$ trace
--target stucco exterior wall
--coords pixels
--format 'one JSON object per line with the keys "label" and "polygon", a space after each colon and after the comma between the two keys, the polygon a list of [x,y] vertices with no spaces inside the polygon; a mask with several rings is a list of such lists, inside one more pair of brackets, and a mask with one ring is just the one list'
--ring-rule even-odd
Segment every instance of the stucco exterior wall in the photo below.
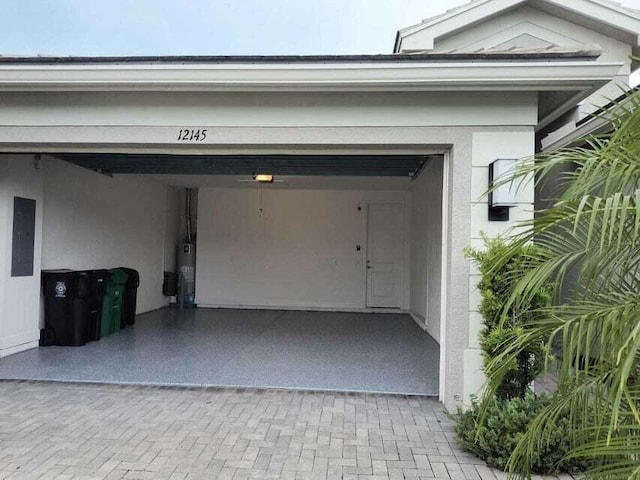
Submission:
{"label": "stucco exterior wall", "polygon": [[[98,92],[52,93],[2,93],[3,107],[0,111],[0,124],[26,127],[30,125],[101,126],[177,126],[183,128],[191,126],[208,127],[269,127],[394,126],[398,127],[427,126],[500,125],[506,120],[512,125],[530,125],[531,116],[536,114],[535,92],[511,92],[507,102],[501,92],[485,92],[481,95],[471,92],[450,92],[445,95],[435,92],[360,93],[356,92],[322,93],[188,93],[120,92],[107,94]],[[29,129],[15,128],[6,137],[0,131],[0,142],[20,141],[21,136],[30,134]],[[176,144],[178,131],[173,129],[162,139],[143,138],[147,143]],[[198,146],[202,147],[209,143],[224,143],[225,138],[218,138],[216,130],[207,132],[208,141]],[[50,141],[57,142],[63,140],[52,132]]]}
{"label": "stucco exterior wall", "polygon": [[[423,127],[394,127],[308,128],[228,128],[218,132],[230,142],[240,145],[252,145],[280,143],[287,141],[297,146],[306,145],[314,149],[323,144],[329,149],[346,148],[375,148],[383,151],[390,147],[416,149],[438,146],[449,151],[444,167],[445,187],[444,199],[447,214],[444,223],[447,241],[444,251],[446,269],[444,273],[443,298],[445,309],[440,329],[442,358],[441,363],[441,398],[448,408],[454,408],[462,402],[470,389],[465,387],[477,377],[476,364],[470,368],[469,364],[475,352],[470,346],[470,317],[469,296],[475,282],[470,281],[470,263],[464,258],[463,251],[471,240],[472,184],[473,133],[498,132],[503,139],[506,132],[526,132],[527,148],[533,149],[533,127],[510,126],[508,117],[504,117],[502,127],[491,127],[463,126],[456,128],[435,126]],[[499,141],[483,147],[486,156],[508,155]],[[82,135],[95,135],[94,140],[99,141],[100,132],[86,132]],[[160,251],[158,263],[162,263],[163,255]],[[529,121],[531,125],[535,124],[535,119],[530,117]],[[71,135],[66,141],[75,141]]]}
{"label": "stucco exterior wall", "polygon": [[[175,93],[100,94],[92,93],[2,94],[3,108],[0,112],[0,145],[5,148],[33,151],[38,149],[74,151],[90,148],[101,151],[177,153],[266,152],[289,153],[367,152],[384,153],[440,151],[447,153],[443,168],[444,235],[441,303],[444,307],[440,326],[441,362],[441,398],[450,409],[463,402],[476,375],[468,363],[476,353],[471,345],[469,296],[474,283],[470,279],[470,266],[462,251],[471,242],[472,230],[502,231],[507,225],[486,225],[471,216],[487,214],[482,206],[474,205],[473,182],[473,166],[480,151],[484,162],[502,155],[517,156],[522,150],[533,151],[533,128],[537,122],[537,94],[533,92],[401,93],[191,94]],[[96,182],[93,191],[82,191],[86,195],[125,191],[128,202],[119,203],[119,214],[126,215],[129,204],[137,205],[136,216],[145,215],[144,222],[149,222],[148,232],[138,240],[153,248],[139,253],[158,265],[143,276],[157,279],[158,291],[166,252],[161,245],[165,220],[156,211],[165,205],[164,189],[135,179],[126,181],[118,188],[119,177],[111,179],[89,172],[73,172],[74,181]],[[59,259],[47,258],[46,267],[66,266],[70,253],[84,247],[64,245],[66,241],[76,242],[72,233],[58,232],[47,240],[46,252],[63,252]],[[70,183],[61,173],[76,167],[66,165],[54,174],[56,195],[69,208],[86,201],[83,195],[68,196],[61,187]],[[197,145],[185,145],[177,141],[178,130],[193,125],[209,129],[207,141]],[[149,292],[148,306],[160,302],[155,293]],[[200,206],[199,224],[202,229],[205,210]],[[496,133],[491,141],[483,141],[481,136]],[[118,264],[127,263],[136,268],[127,258],[118,258]],[[106,223],[113,222],[116,215],[107,214]]]}
{"label": "stucco exterior wall", "polygon": [[[499,158],[515,158],[524,161],[534,154],[534,133],[532,129],[529,131],[475,132],[472,137],[471,200],[471,219],[470,244],[476,248],[483,248],[482,234],[490,237],[503,236],[516,232],[519,222],[532,219],[534,215],[534,186],[532,182],[526,183],[521,186],[516,196],[517,206],[510,209],[510,217],[508,222],[488,221],[487,200],[484,195],[488,189],[489,164]],[[465,374],[466,378],[464,392],[465,401],[473,394],[477,394],[483,386],[485,378],[481,370],[482,358],[478,335],[482,327],[483,320],[479,312],[480,294],[477,288],[480,277],[475,266],[470,264],[469,279],[470,283],[469,318],[469,340],[464,352]]]}

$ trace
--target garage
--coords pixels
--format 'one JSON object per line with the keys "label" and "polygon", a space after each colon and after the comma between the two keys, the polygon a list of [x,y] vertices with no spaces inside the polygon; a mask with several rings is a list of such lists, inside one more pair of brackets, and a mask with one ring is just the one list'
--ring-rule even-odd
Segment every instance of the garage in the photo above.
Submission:
{"label": "garage", "polygon": [[[393,155],[142,155],[103,153],[58,153],[37,156],[43,174],[43,270],[63,268],[83,269],[129,265],[140,272],[139,315],[134,326],[81,347],[42,347],[6,357],[0,365],[0,378],[178,385],[284,388],[438,395],[439,345],[427,330],[424,313],[411,313],[411,295],[426,294],[426,272],[412,271],[411,244],[414,240],[414,254],[431,255],[432,263],[440,263],[443,154],[433,153]],[[195,307],[175,305],[175,297],[162,296],[161,274],[178,270],[176,253],[189,237],[196,256]],[[433,215],[430,232],[412,224],[412,208]],[[415,194],[415,185],[428,184],[429,197]],[[269,174],[268,182],[256,181],[259,174]],[[26,165],[30,158],[17,157]]]}
{"label": "garage", "polygon": [[[533,156],[539,134],[616,75],[619,64],[597,61],[598,51],[574,47],[538,50],[417,52],[382,55],[283,57],[202,57],[0,58],[0,282],[0,378],[41,378],[98,382],[275,387],[436,395],[452,410],[478,392],[484,381],[478,335],[481,325],[476,273],[463,254],[466,247],[479,245],[483,235],[496,236],[533,217],[534,185],[527,184],[512,196],[499,220],[489,214],[486,192],[493,162]],[[140,275],[136,326],[79,348],[37,347],[43,319],[40,271],[61,268],[80,270],[121,266],[136,269]],[[176,272],[176,247],[186,242],[186,189],[191,189],[191,216],[195,247],[195,309],[174,309],[163,292],[164,272]],[[13,275],[14,231],[16,199],[25,199],[35,206],[29,238],[33,248],[20,260],[31,267],[24,275]],[[257,183],[259,175],[273,176],[272,183]]]}

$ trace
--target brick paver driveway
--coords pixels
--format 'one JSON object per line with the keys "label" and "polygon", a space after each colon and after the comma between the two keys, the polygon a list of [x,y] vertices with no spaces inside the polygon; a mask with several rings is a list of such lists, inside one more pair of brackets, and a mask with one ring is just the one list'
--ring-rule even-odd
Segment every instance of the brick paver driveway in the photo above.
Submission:
{"label": "brick paver driveway", "polygon": [[198,389],[8,381],[0,383],[0,478],[125,479],[268,478],[299,479],[384,479],[417,478],[461,480],[495,480],[494,473],[471,456],[461,451],[453,441],[452,425],[438,402],[433,398],[404,396],[246,389]]}

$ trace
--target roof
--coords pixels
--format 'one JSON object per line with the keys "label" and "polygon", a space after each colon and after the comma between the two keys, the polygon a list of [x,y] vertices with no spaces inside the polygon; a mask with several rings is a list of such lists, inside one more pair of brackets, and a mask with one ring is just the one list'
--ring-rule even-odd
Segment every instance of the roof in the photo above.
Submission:
{"label": "roof", "polygon": [[596,46],[586,48],[484,49],[475,51],[421,52],[387,55],[308,56],[232,56],[76,57],[0,57],[0,95],[16,92],[278,92],[500,92],[539,92],[550,97],[549,106],[538,121],[541,127],[552,121],[615,77],[624,63],[594,61],[601,53]]}
{"label": "roof", "polygon": [[110,57],[0,57],[0,91],[85,91],[108,90],[257,91],[407,91],[438,89],[473,91],[478,89],[545,90],[552,88],[584,90],[610,81],[623,64],[617,62],[595,62],[601,51],[597,47],[560,49],[556,48],[491,50],[440,52],[421,52],[387,55],[291,56],[178,56]]}
{"label": "roof", "polygon": [[0,55],[0,64],[32,65],[115,64],[299,64],[322,63],[375,63],[468,61],[489,60],[529,60],[542,59],[546,60],[589,59],[596,58],[602,53],[600,48],[596,45],[577,48],[517,49],[487,49],[471,51],[430,52],[428,51],[371,55],[287,55],[265,56],[107,56],[87,57],[65,56],[16,56]]}
{"label": "roof", "polygon": [[467,57],[491,60],[508,58],[508,57],[520,59],[561,59],[594,59],[599,57],[602,53],[602,48],[598,45],[591,45],[580,47],[566,47],[551,45],[551,46],[540,48],[529,48],[511,47],[507,49],[491,48],[481,48],[473,50],[453,50],[436,52],[422,51],[414,52],[408,51],[409,54],[417,54],[429,57],[435,57],[445,55],[452,58],[460,58]]}
{"label": "roof", "polygon": [[419,32],[429,33],[431,37],[431,43],[428,47],[433,49],[433,44],[437,39],[454,33],[513,9],[528,5],[557,15],[559,11],[564,12],[574,22],[578,23],[582,21],[590,25],[596,23],[601,29],[605,29],[608,33],[637,47],[640,43],[640,11],[622,6],[620,3],[607,0],[474,0],[439,15],[425,19],[421,23],[404,28],[398,31],[394,48],[395,53],[402,51],[402,39]]}

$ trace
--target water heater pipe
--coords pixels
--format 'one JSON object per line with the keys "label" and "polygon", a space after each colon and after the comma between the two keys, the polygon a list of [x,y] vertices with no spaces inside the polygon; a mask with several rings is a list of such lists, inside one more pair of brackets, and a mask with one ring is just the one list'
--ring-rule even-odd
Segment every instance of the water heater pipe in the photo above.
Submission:
{"label": "water heater pipe", "polygon": [[191,204],[191,200],[192,188],[186,188],[185,191],[186,196],[185,199],[185,209],[186,231],[186,243],[192,244],[192,225]]}

